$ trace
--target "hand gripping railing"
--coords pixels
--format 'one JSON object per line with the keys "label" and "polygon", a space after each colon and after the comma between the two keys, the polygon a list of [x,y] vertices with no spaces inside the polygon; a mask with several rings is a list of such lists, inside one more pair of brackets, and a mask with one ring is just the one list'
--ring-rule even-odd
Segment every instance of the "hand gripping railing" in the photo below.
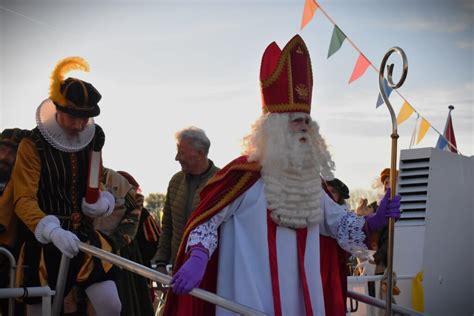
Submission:
{"label": "hand gripping railing", "polygon": [[[92,256],[111,263],[119,267],[140,275],[154,281],[169,285],[171,280],[170,276],[161,273],[157,271],[116,255],[98,248],[82,242],[78,242],[79,248],[81,251]],[[222,307],[236,313],[243,315],[251,315],[262,316],[267,314],[229,300],[207,291],[195,287],[189,294],[193,296]],[[60,297],[58,301],[63,300]],[[57,277],[60,278],[61,274]]]}

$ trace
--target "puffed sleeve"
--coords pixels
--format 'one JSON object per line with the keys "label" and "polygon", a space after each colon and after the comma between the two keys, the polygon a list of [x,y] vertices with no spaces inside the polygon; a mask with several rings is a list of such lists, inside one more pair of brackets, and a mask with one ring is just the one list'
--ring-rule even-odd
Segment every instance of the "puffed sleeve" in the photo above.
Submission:
{"label": "puffed sleeve", "polygon": [[190,233],[186,249],[186,253],[191,247],[199,245],[207,249],[210,257],[216,249],[218,244],[218,228],[222,223],[226,221],[235,213],[242,203],[242,201],[248,193],[248,190],[207,221],[198,226],[192,231]]}
{"label": "puffed sleeve", "polygon": [[32,140],[28,138],[24,138],[21,142],[18,148],[16,160],[12,173],[14,206],[15,212],[21,221],[33,232],[34,232],[39,221],[47,215],[39,207],[37,199],[37,195],[40,177],[41,167],[40,157],[35,145]]}
{"label": "puffed sleeve", "polygon": [[332,237],[336,239],[340,247],[358,257],[364,257],[368,255],[368,249],[365,242],[366,236],[363,229],[365,224],[365,217],[357,216],[353,211],[348,210],[346,206],[337,204],[324,192],[321,193],[321,208],[324,212],[324,221],[320,225],[320,230],[321,234]]}

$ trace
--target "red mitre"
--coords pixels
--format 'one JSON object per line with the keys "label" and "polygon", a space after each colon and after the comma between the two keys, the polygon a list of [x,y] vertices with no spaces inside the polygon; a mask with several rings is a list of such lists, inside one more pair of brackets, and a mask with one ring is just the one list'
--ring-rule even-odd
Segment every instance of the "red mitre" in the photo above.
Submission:
{"label": "red mitre", "polygon": [[308,50],[303,40],[299,35],[295,35],[286,45],[282,51],[274,41],[266,49],[262,58],[260,73],[260,78],[263,107],[263,112],[279,113],[286,112],[305,112],[309,114],[311,109],[312,87],[313,84],[311,62]]}

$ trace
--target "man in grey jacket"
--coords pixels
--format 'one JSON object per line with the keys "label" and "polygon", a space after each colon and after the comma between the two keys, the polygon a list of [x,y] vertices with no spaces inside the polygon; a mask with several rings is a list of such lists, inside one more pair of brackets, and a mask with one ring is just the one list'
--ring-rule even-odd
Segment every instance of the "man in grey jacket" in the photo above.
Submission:
{"label": "man in grey jacket", "polygon": [[182,170],[174,175],[171,179],[168,186],[162,221],[162,234],[161,234],[157,253],[155,257],[157,268],[159,272],[166,273],[166,266],[174,263],[185,225],[192,212],[200,201],[199,194],[201,190],[212,176],[219,170],[208,157],[210,145],[210,141],[203,130],[195,127],[189,127],[176,132],[177,150],[175,160],[180,163]]}

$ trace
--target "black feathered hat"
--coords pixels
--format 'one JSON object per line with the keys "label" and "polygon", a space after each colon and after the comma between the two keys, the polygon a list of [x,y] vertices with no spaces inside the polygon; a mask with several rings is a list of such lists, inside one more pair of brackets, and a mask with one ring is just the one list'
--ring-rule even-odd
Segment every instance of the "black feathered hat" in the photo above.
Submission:
{"label": "black feathered hat", "polygon": [[20,142],[29,132],[29,130],[24,130],[17,128],[9,128],[11,129],[6,129],[1,132],[0,135],[0,144],[10,146],[14,148],[17,148]]}
{"label": "black feathered hat", "polygon": [[350,197],[349,194],[349,189],[343,182],[336,178],[332,179],[334,180],[327,181],[327,184],[332,187],[336,189],[341,195],[344,199],[348,199]]}
{"label": "black feathered hat", "polygon": [[60,61],[56,66],[51,77],[50,98],[54,103],[58,111],[64,112],[76,117],[94,117],[100,115],[100,109],[97,103],[101,100],[101,95],[93,85],[87,82],[74,78],[68,78],[64,80],[64,74],[71,70],[78,70],[89,71],[89,66],[85,60],[79,57],[69,57]]}

